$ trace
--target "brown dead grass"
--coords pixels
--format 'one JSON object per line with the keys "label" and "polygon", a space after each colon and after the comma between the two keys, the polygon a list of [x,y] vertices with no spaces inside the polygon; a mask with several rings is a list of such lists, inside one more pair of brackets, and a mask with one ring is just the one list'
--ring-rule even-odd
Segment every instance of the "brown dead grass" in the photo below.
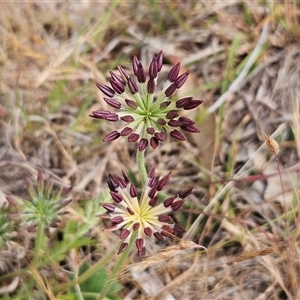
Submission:
{"label": "brown dead grass", "polygon": [[[208,252],[190,254],[177,249],[176,255],[154,245],[149,247],[150,259],[159,263],[145,270],[134,263],[121,279],[123,284],[132,283],[133,290],[124,288],[121,295],[125,299],[300,299],[299,232],[300,109],[300,61],[299,32],[300,8],[296,1],[271,2],[267,5],[251,1],[217,1],[129,2],[52,2],[5,2],[0,7],[0,63],[1,67],[0,96],[0,190],[5,194],[25,195],[23,180],[25,176],[35,178],[38,167],[53,176],[56,184],[66,186],[73,184],[76,198],[74,209],[85,200],[97,197],[105,187],[108,173],[119,173],[122,169],[137,172],[134,162],[134,148],[122,139],[107,145],[101,142],[101,136],[117,126],[93,121],[88,116],[92,110],[106,108],[101,94],[96,90],[95,82],[105,82],[107,71],[119,64],[129,67],[131,55],[137,54],[146,64],[152,55],[162,49],[165,57],[164,67],[167,71],[171,64],[183,60],[183,69],[191,70],[191,78],[183,92],[205,100],[205,111],[223,94],[222,88],[235,81],[243,66],[237,67],[255,47],[263,27],[268,22],[269,30],[265,45],[252,68],[252,72],[240,82],[237,89],[227,95],[222,113],[207,114],[202,107],[193,115],[203,132],[182,144],[169,140],[155,151],[149,151],[147,155],[148,164],[156,163],[159,172],[173,171],[168,193],[175,193],[186,185],[195,185],[194,191],[182,213],[173,217],[188,228],[186,237],[208,248]],[[24,254],[31,251],[22,241],[33,239],[33,235],[24,237],[14,232],[14,249],[18,248],[23,254],[1,261],[1,274],[24,267]],[[279,160],[282,173],[286,205],[284,205],[279,177],[266,175],[278,172],[274,159],[268,155],[260,130],[279,139]],[[102,231],[97,231],[100,253],[104,253],[116,240],[115,236],[104,241]],[[238,35],[242,39],[235,50],[231,68],[227,69],[231,46]],[[146,281],[132,274],[138,271],[151,274]],[[53,296],[50,286],[36,273],[44,289]],[[258,178],[252,182],[247,176],[257,174]],[[148,289],[152,280],[157,290]],[[11,281],[5,281],[2,286],[8,286]],[[48,270],[48,279],[53,274]],[[237,181],[224,181],[233,178]]]}

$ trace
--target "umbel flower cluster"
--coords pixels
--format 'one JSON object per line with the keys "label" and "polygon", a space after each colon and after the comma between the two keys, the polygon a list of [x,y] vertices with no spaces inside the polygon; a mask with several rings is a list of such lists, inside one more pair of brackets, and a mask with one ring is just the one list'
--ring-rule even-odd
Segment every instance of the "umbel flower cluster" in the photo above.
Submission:
{"label": "umbel flower cluster", "polygon": [[172,219],[168,214],[179,209],[183,205],[185,197],[192,191],[192,188],[187,188],[177,195],[166,199],[161,203],[158,203],[158,196],[157,192],[162,190],[170,179],[171,172],[161,178],[155,175],[155,165],[148,171],[148,180],[144,187],[140,196],[135,185],[129,179],[126,173],[123,171],[123,177],[109,175],[109,179],[108,184],[111,196],[115,203],[102,203],[101,205],[107,210],[108,214],[100,217],[108,217],[114,225],[105,229],[105,231],[114,231],[120,229],[120,238],[122,241],[118,254],[124,251],[127,247],[134,231],[138,231],[135,243],[138,250],[138,254],[140,261],[145,255],[146,251],[145,242],[145,238],[153,236],[159,241],[164,240],[164,236],[170,237],[169,233],[173,234],[175,231],[184,233],[184,229],[179,225],[173,223]]}
{"label": "umbel flower cluster", "polygon": [[200,131],[194,126],[194,121],[186,117],[180,116],[180,110],[191,110],[202,104],[203,100],[197,100],[192,97],[185,97],[173,102],[170,98],[178,89],[182,87],[188,78],[189,71],[179,75],[180,67],[180,62],[174,65],[168,73],[167,78],[161,91],[157,91],[158,77],[163,65],[163,57],[161,50],[152,60],[148,69],[148,75],[142,64],[135,55],[133,59],[132,67],[135,78],[131,76],[123,67],[118,65],[119,75],[111,70],[109,80],[110,86],[98,83],[96,85],[105,96],[104,100],[108,105],[117,110],[117,112],[113,112],[106,110],[98,110],[92,112],[91,117],[108,121],[115,122],[122,119],[127,125],[119,131],[116,130],[111,132],[102,140],[106,142],[112,141],[122,136],[128,137],[128,142],[137,142],[138,150],[142,151],[150,144],[155,149],[159,143],[164,141],[167,133],[175,139],[183,141],[186,139],[184,135],[181,131],[196,133]]}
{"label": "umbel flower cluster", "polygon": [[63,208],[72,202],[72,198],[66,197],[71,191],[72,187],[64,189],[61,189],[55,192],[53,190],[53,181],[51,177],[45,181],[44,174],[38,170],[36,189],[31,181],[26,176],[25,181],[29,195],[29,199],[22,199],[16,196],[7,196],[6,198],[8,202],[17,207],[18,211],[9,215],[10,219],[17,219],[25,223],[28,231],[31,232],[41,223],[43,226],[45,234],[50,238],[50,228],[57,228],[60,221],[60,216],[66,213]]}

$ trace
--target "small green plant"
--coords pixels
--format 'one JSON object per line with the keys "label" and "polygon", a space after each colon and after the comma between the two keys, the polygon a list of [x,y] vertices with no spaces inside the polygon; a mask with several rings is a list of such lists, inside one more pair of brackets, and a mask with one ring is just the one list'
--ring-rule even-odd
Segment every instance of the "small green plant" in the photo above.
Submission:
{"label": "small green plant", "polygon": [[[185,97],[175,101],[171,97],[176,91],[182,87],[188,78],[189,71],[179,75],[180,69],[180,62],[176,63],[171,69],[161,91],[157,91],[159,76],[163,62],[163,55],[161,50],[152,60],[148,69],[148,77],[144,67],[137,57],[133,57],[132,69],[135,79],[122,67],[118,65],[119,75],[110,70],[110,86],[98,83],[97,86],[105,96],[104,101],[118,112],[103,110],[93,111],[90,116],[97,119],[115,122],[121,120],[127,124],[121,131],[114,130],[103,139],[104,142],[110,142],[122,137],[127,137],[128,142],[136,143],[136,161],[141,178],[142,188],[140,196],[136,187],[129,179],[128,175],[123,170],[123,178],[116,175],[110,175],[108,184],[114,204],[104,202],[102,206],[107,210],[109,218],[114,225],[105,229],[107,231],[121,230],[120,234],[121,244],[117,254],[123,253],[111,274],[110,280],[118,273],[132,246],[136,245],[140,261],[145,257],[146,250],[145,237],[153,235],[157,240],[162,240],[177,231],[181,232],[185,230],[178,224],[172,224],[172,219],[168,214],[179,209],[184,204],[184,198],[192,191],[190,187],[173,197],[169,197],[159,204],[157,192],[163,189],[171,177],[171,172],[161,178],[155,174],[155,166],[150,167],[147,173],[147,165],[145,161],[145,152],[149,144],[154,149],[164,142],[167,132],[172,137],[180,141],[186,141],[185,135],[177,129],[191,133],[198,133],[199,129],[194,126],[195,122],[189,118],[180,116],[180,110],[191,110],[202,104],[203,100],[196,100],[191,97]],[[104,299],[111,285],[109,282],[101,291],[97,299]]]}
{"label": "small green plant", "polygon": [[[36,185],[31,182],[29,178],[25,177],[25,183],[28,191],[29,197],[28,199],[22,199],[16,196],[7,196],[7,201],[11,204],[16,207],[16,212],[9,214],[9,218],[17,220],[21,222],[21,227],[26,228],[30,232],[34,231],[37,227],[37,232],[34,245],[34,251],[32,261],[32,265],[37,268],[41,259],[41,251],[44,246],[43,239],[44,235],[50,238],[50,228],[56,228],[61,221],[60,216],[66,213],[64,209],[66,206],[72,202],[72,197],[68,196],[71,190],[71,188],[64,189],[62,188],[56,191],[53,188],[53,182],[52,178],[45,179],[45,177],[41,170],[38,170]],[[31,289],[33,286],[32,279],[31,281]]]}

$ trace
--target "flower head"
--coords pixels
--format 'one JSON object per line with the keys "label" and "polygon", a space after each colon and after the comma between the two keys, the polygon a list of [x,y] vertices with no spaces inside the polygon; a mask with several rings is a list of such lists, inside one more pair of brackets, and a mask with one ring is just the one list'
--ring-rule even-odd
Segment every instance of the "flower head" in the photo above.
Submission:
{"label": "flower head", "polygon": [[183,133],[177,129],[180,129],[187,132],[195,133],[200,131],[194,125],[195,123],[190,119],[186,117],[181,117],[179,113],[180,109],[190,110],[202,104],[203,100],[196,100],[191,97],[185,97],[174,102],[170,98],[178,89],[182,87],[188,78],[189,71],[179,75],[180,67],[180,62],[174,65],[169,72],[163,88],[160,92],[156,91],[158,76],[163,64],[163,57],[161,50],[152,60],[148,69],[148,76],[142,64],[135,55],[133,58],[133,71],[135,78],[131,77],[124,68],[118,65],[119,75],[111,71],[109,80],[110,86],[98,83],[96,85],[106,97],[104,97],[105,102],[110,106],[120,111],[114,112],[103,110],[93,111],[90,116],[94,118],[115,122],[121,120],[128,124],[120,131],[113,131],[106,136],[103,141],[107,142],[112,141],[122,136],[127,136],[129,142],[137,142],[139,151],[145,150],[149,143],[154,150],[160,142],[164,141],[167,132],[174,138],[183,141],[186,139]]}
{"label": "flower head", "polygon": [[60,220],[59,216],[65,214],[64,207],[72,202],[72,198],[65,198],[71,192],[71,187],[54,192],[52,191],[53,187],[53,182],[52,178],[45,180],[43,173],[38,170],[36,189],[32,183],[28,178],[25,178],[25,183],[29,193],[30,198],[27,201],[16,196],[6,196],[7,201],[18,208],[18,212],[8,215],[12,219],[19,219],[27,224],[28,231],[33,231],[36,226],[41,222],[43,225],[45,234],[49,237],[50,233],[49,227],[56,228],[61,220]]}
{"label": "flower head", "polygon": [[140,198],[135,186],[129,179],[126,173],[123,172],[123,177],[109,175],[108,185],[114,204],[110,203],[102,203],[101,205],[108,211],[110,220],[114,225],[103,230],[112,231],[120,229],[120,239],[123,241],[119,249],[118,254],[125,250],[129,242],[134,231],[138,231],[137,237],[135,243],[138,250],[138,255],[141,260],[146,254],[145,240],[146,236],[151,237],[152,235],[158,240],[164,240],[164,236],[168,236],[176,231],[181,233],[185,230],[179,225],[174,223],[168,213],[178,210],[184,204],[184,199],[192,190],[192,188],[187,188],[176,196],[167,198],[159,205],[157,192],[162,190],[170,178],[170,173],[160,179],[155,173],[154,165],[148,172],[148,180],[142,192]]}

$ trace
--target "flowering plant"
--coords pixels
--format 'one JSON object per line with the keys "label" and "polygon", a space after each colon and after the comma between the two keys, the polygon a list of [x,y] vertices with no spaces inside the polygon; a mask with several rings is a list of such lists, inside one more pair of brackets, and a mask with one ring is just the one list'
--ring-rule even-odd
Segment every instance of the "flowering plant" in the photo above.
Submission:
{"label": "flowering plant", "polygon": [[103,141],[108,142],[115,140],[122,136],[126,136],[129,142],[137,143],[137,163],[142,181],[142,192],[140,196],[135,186],[123,170],[123,177],[109,175],[108,185],[114,203],[102,203],[108,214],[100,217],[109,218],[113,225],[104,230],[108,231],[121,230],[120,235],[122,242],[118,250],[118,254],[123,252],[129,245],[130,239],[134,238],[140,260],[146,254],[145,237],[153,235],[157,240],[164,240],[164,235],[168,236],[176,231],[185,231],[179,224],[172,224],[172,220],[168,213],[177,210],[183,205],[185,197],[191,192],[192,188],[188,188],[174,197],[169,198],[158,204],[157,192],[162,190],[169,180],[172,173],[169,173],[160,179],[155,173],[154,165],[147,173],[144,158],[145,150],[149,144],[154,149],[158,147],[159,143],[164,141],[167,133],[172,137],[181,141],[187,140],[179,129],[188,132],[195,133],[199,132],[191,119],[180,115],[180,110],[190,110],[199,106],[204,101],[194,99],[190,97],[185,97],[173,102],[171,97],[178,89],[182,87],[188,78],[189,71],[179,75],[180,69],[180,61],[171,68],[161,91],[157,91],[159,73],[163,65],[163,56],[161,50],[151,61],[147,74],[142,64],[136,56],[133,57],[132,69],[135,79],[122,67],[118,66],[119,74],[110,71],[109,86],[101,83],[95,84],[105,96],[104,101],[117,111],[99,110],[94,111],[89,115],[94,118],[114,122],[121,120],[127,124],[120,130],[115,130],[106,135]]}
{"label": "flowering plant", "polygon": [[185,97],[174,102],[170,98],[178,89],[182,87],[188,78],[189,71],[179,75],[180,67],[180,63],[175,64],[168,73],[166,81],[162,90],[158,93],[156,90],[159,72],[161,71],[163,63],[162,50],[158,55],[154,55],[148,70],[148,78],[145,70],[142,64],[135,55],[133,58],[133,70],[136,80],[133,79],[123,67],[118,66],[120,75],[110,71],[110,76],[109,80],[111,87],[103,84],[97,83],[97,87],[105,94],[104,100],[108,105],[120,111],[114,112],[103,110],[93,111],[90,116],[94,118],[115,122],[122,119],[127,125],[120,131],[114,130],[106,136],[103,141],[107,142],[112,141],[122,136],[128,136],[128,142],[137,142],[139,151],[145,150],[149,143],[153,149],[157,148],[159,142],[164,142],[166,132],[174,138],[183,141],[186,139],[183,133],[178,130],[177,128],[187,132],[196,133],[200,131],[194,126],[195,122],[186,117],[181,117],[179,113],[181,109],[186,110],[190,110],[202,104],[203,100],[196,100],[191,97]]}

